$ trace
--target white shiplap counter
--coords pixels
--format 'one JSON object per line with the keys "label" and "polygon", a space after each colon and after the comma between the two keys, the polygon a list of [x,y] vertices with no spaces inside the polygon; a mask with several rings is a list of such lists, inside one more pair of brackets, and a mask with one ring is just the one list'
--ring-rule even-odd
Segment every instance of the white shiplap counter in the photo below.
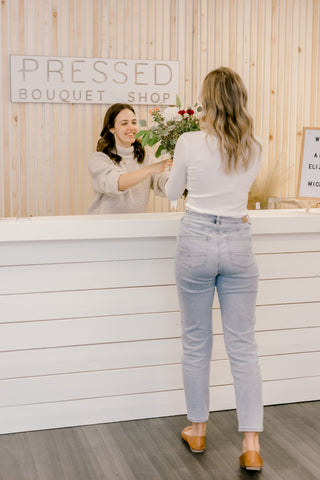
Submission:
{"label": "white shiplap counter", "polygon": [[[40,429],[179,414],[185,413],[181,371],[181,350],[179,312],[172,260],[181,213],[153,214],[22,218],[0,219],[0,433]],[[275,210],[251,212],[254,247],[260,270],[260,281],[257,305],[257,338],[263,378],[264,404],[271,404],[320,399],[320,209],[307,212],[300,210]],[[213,305],[214,341],[211,375],[211,410],[234,408],[233,385],[223,341],[218,300]]]}

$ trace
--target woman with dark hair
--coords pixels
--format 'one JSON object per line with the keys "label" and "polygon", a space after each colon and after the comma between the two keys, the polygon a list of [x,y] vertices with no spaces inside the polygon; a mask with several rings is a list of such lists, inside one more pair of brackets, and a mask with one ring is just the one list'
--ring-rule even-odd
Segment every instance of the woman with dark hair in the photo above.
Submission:
{"label": "woman with dark hair", "polygon": [[91,155],[88,161],[88,166],[96,196],[89,209],[89,214],[120,213],[139,213],[147,210],[150,191],[151,187],[157,195],[164,196],[164,187],[168,177],[168,172],[166,168],[172,164],[172,159],[151,163],[149,159],[145,157],[145,152],[139,140],[134,137],[138,130],[135,112],[132,106],[128,104],[116,103],[109,108],[105,115],[103,126],[97,146],[97,151]]}
{"label": "woman with dark hair", "polygon": [[242,453],[240,457],[240,466],[249,470],[260,470],[262,466],[258,435],[263,429],[263,410],[261,380],[255,336],[255,312],[258,283],[258,271],[251,244],[250,222],[247,209],[248,193],[260,167],[262,149],[253,132],[253,121],[247,110],[247,92],[243,82],[237,73],[228,68],[222,67],[209,73],[204,80],[200,99],[203,109],[200,131],[184,133],[177,142],[172,169],[165,189],[168,199],[174,200],[180,197],[184,189],[188,189],[186,212],[182,220],[176,249],[175,264],[176,279],[181,315],[183,355],[182,361],[184,385],[188,419],[193,424],[182,431],[182,437],[193,453],[203,453],[206,443],[206,424],[209,413],[210,366],[212,349],[212,307],[215,289],[219,297],[225,344],[231,367],[234,382],[239,431],[244,433]]}

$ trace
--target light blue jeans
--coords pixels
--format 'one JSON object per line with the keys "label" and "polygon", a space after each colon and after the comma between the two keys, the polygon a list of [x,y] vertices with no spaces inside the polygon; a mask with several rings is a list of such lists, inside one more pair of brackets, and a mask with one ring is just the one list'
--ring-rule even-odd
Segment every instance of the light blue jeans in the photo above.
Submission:
{"label": "light blue jeans", "polygon": [[263,430],[263,411],[261,378],[255,336],[255,314],[258,277],[258,269],[252,250],[251,242],[250,222],[244,223],[241,218],[223,217],[187,211],[182,219],[178,239],[175,258],[175,274],[181,314],[183,357],[182,361],[184,385],[188,419],[192,422],[204,422],[208,420],[209,412],[209,378],[213,336],[212,331],[212,305],[216,288],[219,297],[225,344],[234,381],[239,431],[250,431],[259,432]]}

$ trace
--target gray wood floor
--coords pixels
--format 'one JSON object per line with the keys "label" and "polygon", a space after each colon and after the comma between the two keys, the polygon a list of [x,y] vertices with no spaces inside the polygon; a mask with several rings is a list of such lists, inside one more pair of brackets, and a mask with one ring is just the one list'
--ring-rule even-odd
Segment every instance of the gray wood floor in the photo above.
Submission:
{"label": "gray wood floor", "polygon": [[247,479],[252,476],[261,480],[320,480],[320,401],[265,407],[265,431],[261,436],[261,453],[265,463],[261,473],[249,473],[239,468],[238,459],[241,448],[241,435],[236,430],[236,418],[235,411],[216,412],[211,413],[208,428],[206,453],[200,455],[191,454],[180,438],[180,431],[187,423],[185,416],[181,416],[60,429],[4,435],[0,436],[0,480],[194,480],[228,480]]}

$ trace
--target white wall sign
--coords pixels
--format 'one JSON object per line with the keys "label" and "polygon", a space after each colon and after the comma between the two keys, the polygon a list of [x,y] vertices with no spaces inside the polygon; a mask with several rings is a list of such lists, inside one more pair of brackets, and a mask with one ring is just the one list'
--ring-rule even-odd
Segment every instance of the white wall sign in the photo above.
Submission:
{"label": "white wall sign", "polygon": [[160,104],[175,105],[177,95],[179,91],[179,75],[178,61],[160,61],[90,58],[56,57],[11,55],[11,102],[51,103],[77,103],[108,104],[119,102],[137,104]]}
{"label": "white wall sign", "polygon": [[304,127],[303,132],[299,175],[298,182],[298,189],[297,198],[316,199],[320,198],[320,128]]}

